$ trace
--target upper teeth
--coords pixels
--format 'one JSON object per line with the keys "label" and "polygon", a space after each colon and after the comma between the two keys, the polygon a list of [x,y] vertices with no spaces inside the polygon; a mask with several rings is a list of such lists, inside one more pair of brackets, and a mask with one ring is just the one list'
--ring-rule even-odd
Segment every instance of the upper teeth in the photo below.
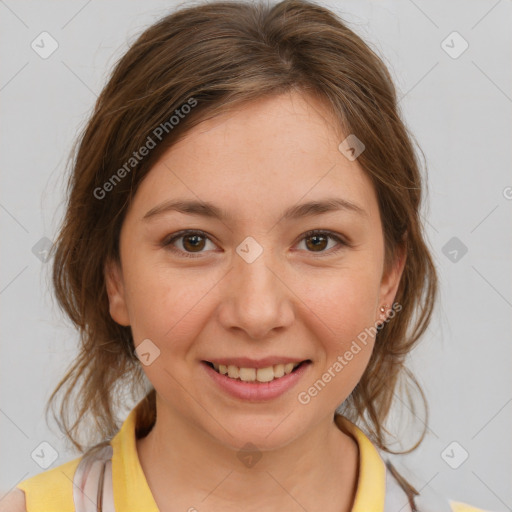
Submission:
{"label": "upper teeth", "polygon": [[220,364],[212,363],[215,369],[220,373],[234,379],[239,379],[246,382],[252,382],[256,381],[261,382],[270,382],[275,378],[279,378],[292,372],[300,363],[295,363],[279,364],[263,368],[242,368],[232,365],[227,366]]}

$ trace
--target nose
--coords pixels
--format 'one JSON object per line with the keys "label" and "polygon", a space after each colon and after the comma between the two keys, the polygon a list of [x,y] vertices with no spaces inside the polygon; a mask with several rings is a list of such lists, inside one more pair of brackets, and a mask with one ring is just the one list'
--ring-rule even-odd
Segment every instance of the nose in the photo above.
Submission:
{"label": "nose", "polygon": [[232,331],[243,331],[248,338],[255,340],[261,340],[267,338],[283,331],[292,324],[294,317],[293,299],[294,295],[292,291],[293,287],[287,284],[283,269],[274,261],[269,256],[270,251],[264,250],[262,254],[254,261],[250,263],[235,254],[232,268],[223,281],[222,286],[221,302],[218,311],[218,318],[225,329]]}

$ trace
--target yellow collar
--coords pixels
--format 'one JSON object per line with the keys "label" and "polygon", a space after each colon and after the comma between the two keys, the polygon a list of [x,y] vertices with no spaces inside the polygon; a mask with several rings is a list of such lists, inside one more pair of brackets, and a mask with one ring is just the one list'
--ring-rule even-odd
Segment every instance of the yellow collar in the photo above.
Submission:
{"label": "yellow collar", "polygon": [[[112,469],[114,502],[116,510],[136,510],[142,512],[159,512],[141,467],[136,448],[135,429],[138,406],[129,413],[120,430],[110,442],[113,448]],[[356,494],[352,512],[384,512],[384,507],[386,472],[385,465],[375,447],[368,438],[357,426],[341,415],[336,414],[335,423],[342,431],[354,438],[357,443],[359,451],[359,473]]]}
{"label": "yellow collar", "polygon": [[114,504],[116,510],[136,510],[140,512],[159,512],[141,467],[136,448],[135,430],[137,413],[141,401],[129,414],[119,431],[110,442],[113,448],[112,465],[112,473]]}
{"label": "yellow collar", "polygon": [[358,445],[359,453],[359,473],[355,499],[353,507],[351,512],[384,512],[386,477],[386,467],[376,448],[364,433],[354,424],[340,414],[335,414],[335,421],[340,430],[353,437]]}

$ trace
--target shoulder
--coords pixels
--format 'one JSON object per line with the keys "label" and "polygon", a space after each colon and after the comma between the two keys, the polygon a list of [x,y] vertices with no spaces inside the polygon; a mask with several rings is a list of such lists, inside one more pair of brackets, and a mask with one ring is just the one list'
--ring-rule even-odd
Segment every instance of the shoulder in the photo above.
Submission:
{"label": "shoulder", "polygon": [[[50,469],[24,480],[18,484],[12,499],[18,501],[14,502],[15,506],[21,507],[21,502],[23,499],[23,508],[14,508],[11,510],[21,511],[40,512],[51,510],[57,512],[67,510],[73,510],[73,477],[82,456],[54,468]],[[0,512],[5,509],[0,508]],[[6,511],[11,509],[5,508]]]}
{"label": "shoulder", "polygon": [[25,494],[20,488],[15,488],[0,500],[0,512],[26,512]]}
{"label": "shoulder", "polygon": [[450,500],[449,501],[450,506],[452,512],[487,512],[486,510],[479,508],[477,508],[473,506],[466,503],[458,502]]}
{"label": "shoulder", "polygon": [[399,473],[389,460],[386,460],[386,498],[384,512],[400,510],[404,512],[478,512],[489,512],[485,510],[462,502],[451,500],[446,496],[432,490],[427,496],[418,492]]}

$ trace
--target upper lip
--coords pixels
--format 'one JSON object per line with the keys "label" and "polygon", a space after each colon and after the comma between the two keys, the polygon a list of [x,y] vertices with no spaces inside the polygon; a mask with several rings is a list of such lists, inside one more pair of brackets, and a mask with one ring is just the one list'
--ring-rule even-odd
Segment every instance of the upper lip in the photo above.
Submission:
{"label": "upper lip", "polygon": [[204,360],[208,362],[228,366],[232,365],[241,368],[265,368],[279,364],[296,363],[300,363],[308,359],[295,358],[276,356],[269,356],[261,359],[254,359],[245,357],[231,358],[219,358]]}

